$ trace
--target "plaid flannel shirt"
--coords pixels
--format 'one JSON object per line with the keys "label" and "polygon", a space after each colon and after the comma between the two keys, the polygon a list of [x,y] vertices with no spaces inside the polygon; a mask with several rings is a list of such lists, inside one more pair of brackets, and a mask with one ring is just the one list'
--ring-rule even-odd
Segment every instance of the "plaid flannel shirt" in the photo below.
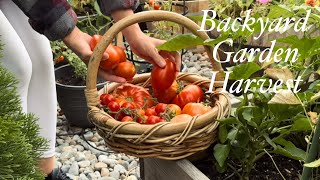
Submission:
{"label": "plaid flannel shirt", "polygon": [[[77,21],[77,17],[75,13],[72,9],[67,0],[12,0],[29,18],[29,22],[33,29],[40,33],[45,35],[48,39],[53,40],[61,39],[68,35],[72,31],[76,25]],[[109,15],[112,11],[120,9],[134,9],[139,5],[139,0],[98,0],[101,10],[104,14]]]}

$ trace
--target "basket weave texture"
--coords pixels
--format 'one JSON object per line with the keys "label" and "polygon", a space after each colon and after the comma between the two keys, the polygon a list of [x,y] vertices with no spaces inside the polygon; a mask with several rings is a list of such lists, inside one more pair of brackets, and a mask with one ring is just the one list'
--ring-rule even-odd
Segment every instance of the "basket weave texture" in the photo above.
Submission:
{"label": "basket weave texture", "polygon": [[[209,38],[205,33],[196,31],[200,28],[196,23],[181,15],[175,13],[164,11],[149,11],[147,12],[137,13],[132,16],[123,19],[113,25],[106,33],[95,49],[88,66],[87,88],[85,92],[89,109],[88,118],[96,127],[98,133],[105,141],[107,146],[112,150],[121,152],[141,158],[151,157],[169,160],[175,160],[187,157],[195,153],[206,149],[217,140],[217,131],[218,123],[215,119],[220,119],[230,114],[231,104],[228,95],[220,92],[220,88],[224,82],[217,81],[213,84],[206,78],[194,74],[182,73],[178,75],[177,79],[184,82],[184,84],[194,84],[199,85],[205,93],[211,85],[213,88],[213,93],[206,95],[212,108],[208,113],[198,116],[193,117],[191,121],[187,122],[177,123],[163,122],[152,125],[146,124],[139,124],[135,122],[119,122],[113,118],[102,109],[100,105],[99,94],[108,92],[110,93],[121,84],[117,83],[110,83],[103,89],[98,92],[95,85],[100,60],[105,49],[109,45],[116,34],[126,27],[136,23],[148,21],[167,20],[183,25],[195,34],[205,40]],[[131,83],[147,88],[151,87],[150,80],[150,73],[136,75]],[[212,48],[204,46],[207,52],[214,71],[222,71],[221,65],[212,59]],[[218,75],[216,79],[223,80]]]}

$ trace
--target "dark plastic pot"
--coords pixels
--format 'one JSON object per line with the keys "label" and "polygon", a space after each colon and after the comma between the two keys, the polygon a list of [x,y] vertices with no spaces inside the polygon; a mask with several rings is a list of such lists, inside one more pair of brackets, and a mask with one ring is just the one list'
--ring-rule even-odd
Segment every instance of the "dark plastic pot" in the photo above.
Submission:
{"label": "dark plastic pot", "polygon": [[[56,82],[56,86],[57,98],[59,105],[65,116],[70,125],[83,128],[89,128],[94,127],[94,125],[90,123],[87,117],[88,110],[85,96],[84,91],[86,87],[87,86],[76,86],[66,85]],[[69,65],[64,65],[55,69],[55,75],[56,79],[59,79],[67,74],[67,72],[73,71],[73,68]],[[101,83],[97,84],[97,88],[100,89],[108,82],[103,82],[105,83]]]}

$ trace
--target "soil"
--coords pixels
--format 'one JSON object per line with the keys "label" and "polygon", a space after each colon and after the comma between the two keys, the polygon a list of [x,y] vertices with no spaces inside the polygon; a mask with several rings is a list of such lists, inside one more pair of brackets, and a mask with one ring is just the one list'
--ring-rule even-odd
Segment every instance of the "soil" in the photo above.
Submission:
{"label": "soil", "polygon": [[[251,171],[250,180],[283,180],[280,174],[277,170],[269,156],[266,155],[256,162],[255,168]],[[273,158],[283,176],[289,180],[298,180],[300,175],[302,174],[302,166],[299,161],[293,160],[283,156],[277,155],[273,155]],[[215,170],[214,161],[213,159],[208,159],[203,161],[193,162],[194,165],[211,180],[238,180],[240,177],[235,174],[232,176],[233,171],[229,171],[225,173],[220,173]]]}
{"label": "soil", "polygon": [[67,71],[66,74],[58,79],[56,79],[56,82],[60,83],[60,84],[76,86],[84,86],[86,85],[86,81],[81,78],[76,77],[73,71]]}
{"label": "soil", "polygon": [[[64,85],[79,86],[86,86],[86,81],[81,78],[76,77],[73,70],[70,69],[70,71],[66,71],[64,75],[61,77],[56,79],[56,82]],[[103,80],[98,78],[98,83],[100,83],[104,82]]]}

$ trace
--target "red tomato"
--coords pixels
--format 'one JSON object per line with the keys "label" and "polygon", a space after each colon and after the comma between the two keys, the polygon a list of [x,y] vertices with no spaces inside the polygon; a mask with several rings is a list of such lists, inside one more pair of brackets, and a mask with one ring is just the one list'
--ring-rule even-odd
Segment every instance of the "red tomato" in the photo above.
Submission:
{"label": "red tomato", "polygon": [[136,108],[135,104],[132,102],[125,102],[122,106],[121,104],[121,108],[128,108],[132,110]]}
{"label": "red tomato", "polygon": [[117,52],[120,57],[119,62],[119,63],[124,62],[126,62],[126,58],[127,60],[126,55],[126,54],[124,49],[118,46],[114,46],[114,48]]}
{"label": "red tomato", "polygon": [[211,110],[211,108],[202,104],[203,103],[189,103],[185,105],[182,111],[183,114],[187,114],[192,116],[201,115],[206,113]]}
{"label": "red tomato", "polygon": [[122,118],[121,121],[122,122],[132,122],[133,120],[134,119],[130,116],[126,116]]}
{"label": "red tomato", "polygon": [[172,102],[173,104],[177,104],[182,110],[187,103],[194,102],[202,102],[204,97],[204,94],[202,90],[199,86],[191,84],[183,88],[183,90],[177,95],[175,97]]}
{"label": "red tomato", "polygon": [[153,10],[159,10],[161,8],[160,4],[155,4],[153,8],[155,9]]}
{"label": "red tomato", "polygon": [[153,6],[154,2],[154,0],[149,0],[148,3],[150,6]]}
{"label": "red tomato", "polygon": [[181,113],[181,109],[178,105],[174,104],[169,104],[168,103],[167,108],[169,112],[170,113],[174,113],[174,116],[180,115]]}
{"label": "red tomato", "polygon": [[168,105],[163,103],[159,103],[155,106],[155,110],[158,115],[161,113],[165,112],[167,106]]}
{"label": "red tomato", "polygon": [[[111,43],[107,48],[106,51],[108,53],[109,57],[107,60],[103,61],[100,62],[100,68],[104,70],[109,70],[115,68],[120,61],[122,54],[119,54],[119,53],[116,49]],[[91,38],[90,43],[91,50],[93,50],[98,43],[102,38],[102,36],[100,35],[95,35]]]}
{"label": "red tomato", "polygon": [[160,118],[158,122],[158,123],[163,122],[167,122],[165,119],[161,118]]}
{"label": "red tomato", "polygon": [[130,62],[126,61],[127,62],[122,62],[117,65],[114,70],[115,75],[122,77],[129,81],[129,80],[133,80],[132,79],[136,73],[136,70],[134,65]]}
{"label": "red tomato", "polygon": [[113,91],[113,95],[119,99],[126,100],[124,101],[134,102],[137,107],[138,108],[146,108],[151,107],[153,106],[153,102],[152,97],[148,91],[144,88],[143,87],[127,83],[118,87]]}
{"label": "red tomato", "polygon": [[137,122],[141,124],[145,124],[148,118],[148,116],[144,115],[144,116],[137,118]]}
{"label": "red tomato", "polygon": [[191,120],[192,118],[192,116],[187,114],[181,114],[177,116],[176,116],[170,120],[170,122],[175,123],[186,122]]}
{"label": "red tomato", "polygon": [[166,64],[165,68],[161,68],[155,65],[151,73],[151,84],[154,90],[165,90],[169,88],[173,83],[176,78],[176,67],[173,61],[175,59],[169,53],[164,51],[160,51],[159,54],[165,58]]}
{"label": "red tomato", "polygon": [[59,63],[63,61],[64,60],[64,56],[62,55],[58,57],[55,61],[57,63]]}
{"label": "red tomato", "polygon": [[159,102],[164,103],[168,103],[166,104],[170,103],[177,94],[178,93],[179,83],[178,85],[177,81],[174,81],[173,83],[168,89],[162,90],[153,89],[154,98],[155,97],[156,97],[158,101]]}
{"label": "red tomato", "polygon": [[104,70],[109,70],[114,68],[119,64],[121,56],[120,58],[120,55],[111,43],[107,48],[106,51],[108,53],[109,57],[108,59],[100,62],[100,68],[102,68]]}
{"label": "red tomato", "polygon": [[155,112],[155,108],[149,108],[145,110],[145,115],[149,116],[156,115],[157,115],[156,110]]}
{"label": "red tomato", "polygon": [[147,120],[146,124],[155,124],[159,122],[160,121],[160,117],[152,115],[153,116],[149,116]]}
{"label": "red tomato", "polygon": [[98,43],[102,38],[102,36],[100,35],[93,35],[90,41],[90,47],[92,51],[93,51],[96,46]]}
{"label": "red tomato", "polygon": [[106,94],[108,93],[104,93],[100,95],[100,101],[102,101],[104,96],[108,95]]}
{"label": "red tomato", "polygon": [[101,97],[100,95],[100,100],[102,97],[102,101],[101,99],[103,105],[107,105],[111,102],[116,100],[114,96],[111,94],[105,94],[105,95]]}
{"label": "red tomato", "polygon": [[113,101],[109,103],[108,106],[108,107],[111,111],[116,112],[120,110],[120,106],[117,102]]}

